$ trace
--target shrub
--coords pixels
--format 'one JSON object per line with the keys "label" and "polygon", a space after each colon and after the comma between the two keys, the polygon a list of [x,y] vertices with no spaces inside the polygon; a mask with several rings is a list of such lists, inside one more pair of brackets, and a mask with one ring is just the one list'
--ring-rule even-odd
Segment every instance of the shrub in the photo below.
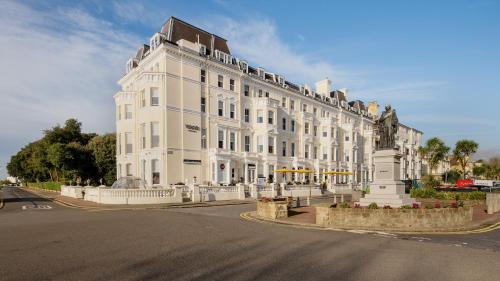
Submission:
{"label": "shrub", "polygon": [[340,207],[341,208],[350,208],[350,206],[347,202],[343,202],[339,205]]}
{"label": "shrub", "polygon": [[412,206],[408,205],[403,205],[399,208],[404,209],[412,209]]}
{"label": "shrub", "polygon": [[435,202],[434,207],[435,208],[441,208],[441,202],[437,201],[439,202]]}
{"label": "shrub", "polygon": [[441,191],[437,191],[431,188],[420,188],[416,189],[411,189],[410,191],[411,197],[416,198],[433,198],[441,200],[486,200],[486,193],[478,191],[466,192],[459,192]]}
{"label": "shrub", "polygon": [[457,206],[459,207],[463,207],[464,205],[463,201],[458,201]]}
{"label": "shrub", "polygon": [[385,205],[384,204],[383,209],[391,209],[393,208],[389,205]]}
{"label": "shrub", "polygon": [[56,191],[60,191],[62,183],[58,182],[37,182],[35,183],[28,183],[28,186],[34,188],[51,190]]}
{"label": "shrub", "polygon": [[431,188],[414,188],[410,190],[411,197],[416,198],[433,198],[436,194],[436,193],[435,189]]}
{"label": "shrub", "polygon": [[432,209],[435,207],[431,204],[425,204],[424,207],[426,209]]}
{"label": "shrub", "polygon": [[413,203],[412,206],[413,209],[419,209],[420,207],[418,203]]}
{"label": "shrub", "polygon": [[466,193],[468,198],[465,200],[485,200],[486,198],[486,193],[479,191],[472,191],[474,192],[470,192]]}
{"label": "shrub", "polygon": [[428,175],[421,177],[421,185],[425,188],[433,188],[437,187],[440,183],[438,179],[437,180],[434,176]]}
{"label": "shrub", "polygon": [[262,202],[271,202],[274,200],[271,198],[265,197],[261,197],[260,200]]}
{"label": "shrub", "polygon": [[451,208],[458,208],[458,206],[457,202],[452,202],[450,205]]}
{"label": "shrub", "polygon": [[448,198],[446,193],[444,192],[436,192],[435,196],[433,197],[436,199],[443,200],[447,200],[447,198]]}
{"label": "shrub", "polygon": [[378,209],[378,205],[375,203],[371,203],[368,205],[368,209]]}

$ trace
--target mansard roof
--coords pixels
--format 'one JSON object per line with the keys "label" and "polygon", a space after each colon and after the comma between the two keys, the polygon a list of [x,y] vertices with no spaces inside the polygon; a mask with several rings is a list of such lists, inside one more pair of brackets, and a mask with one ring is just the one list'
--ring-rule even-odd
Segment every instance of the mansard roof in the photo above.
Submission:
{"label": "mansard roof", "polygon": [[200,28],[194,26],[179,19],[174,17],[170,17],[165,23],[162,27],[160,32],[167,35],[167,40],[171,42],[176,43],[178,40],[183,39],[195,43],[199,42],[201,44],[205,45],[207,49],[211,50],[213,41],[213,50],[219,50],[225,53],[230,54],[229,48],[227,44],[227,40],[216,35],[208,32]]}
{"label": "mansard roof", "polygon": [[148,52],[151,46],[144,44],[137,50],[135,58],[140,61],[141,60],[145,57],[146,52]]}

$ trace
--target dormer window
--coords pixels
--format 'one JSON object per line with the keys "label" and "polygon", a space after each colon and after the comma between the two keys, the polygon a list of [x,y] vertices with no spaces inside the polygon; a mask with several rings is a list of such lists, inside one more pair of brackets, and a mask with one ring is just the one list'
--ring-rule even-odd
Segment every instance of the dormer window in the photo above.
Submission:
{"label": "dormer window", "polygon": [[219,50],[215,50],[215,55],[216,59],[222,62],[227,64],[231,64],[232,62],[232,57],[230,55],[223,52]]}
{"label": "dormer window", "polygon": [[127,62],[126,67],[126,73],[130,72],[131,71],[132,71],[135,66],[135,60],[134,58],[130,58]]}
{"label": "dormer window", "polygon": [[201,44],[199,44],[199,51],[200,55],[204,55],[203,56],[207,54],[207,50],[205,45]]}
{"label": "dormer window", "polygon": [[245,61],[240,61],[240,69],[243,70],[244,73],[248,73],[248,63]]}
{"label": "dormer window", "polygon": [[151,37],[150,42],[150,50],[152,51],[154,50],[161,45],[162,41],[162,40],[164,37],[164,35],[160,33],[157,33]]}
{"label": "dormer window", "polygon": [[285,83],[283,82],[285,81],[283,77],[282,76],[278,76],[278,83],[283,86],[284,86]]}
{"label": "dormer window", "polygon": [[260,78],[265,79],[265,72],[263,68],[257,68],[257,74]]}

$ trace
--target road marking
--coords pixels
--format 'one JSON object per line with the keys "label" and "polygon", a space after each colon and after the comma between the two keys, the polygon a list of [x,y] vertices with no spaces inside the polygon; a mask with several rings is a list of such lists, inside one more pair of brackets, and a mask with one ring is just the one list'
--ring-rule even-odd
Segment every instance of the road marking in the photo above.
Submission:
{"label": "road marking", "polygon": [[48,209],[52,209],[52,207],[48,205],[23,205],[22,208],[23,210],[34,209],[43,209],[47,210]]}

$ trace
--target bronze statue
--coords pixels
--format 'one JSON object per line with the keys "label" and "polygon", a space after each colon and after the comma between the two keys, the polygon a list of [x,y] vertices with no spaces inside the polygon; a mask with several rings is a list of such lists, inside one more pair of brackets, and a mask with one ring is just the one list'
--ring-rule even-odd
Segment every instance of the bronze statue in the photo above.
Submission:
{"label": "bronze statue", "polygon": [[386,105],[385,110],[378,119],[375,124],[378,132],[379,139],[378,144],[376,148],[377,150],[390,149],[396,149],[395,138],[398,130],[399,124],[395,109],[392,109],[390,105]]}

